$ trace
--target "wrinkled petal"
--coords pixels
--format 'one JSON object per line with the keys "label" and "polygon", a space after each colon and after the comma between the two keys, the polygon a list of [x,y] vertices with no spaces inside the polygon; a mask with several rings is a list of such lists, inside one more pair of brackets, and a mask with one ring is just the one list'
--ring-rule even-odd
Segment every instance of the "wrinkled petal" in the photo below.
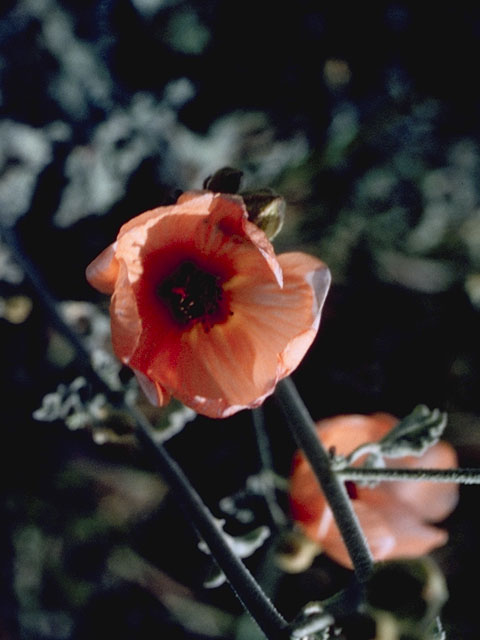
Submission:
{"label": "wrinkled petal", "polygon": [[337,454],[342,455],[348,455],[355,449],[360,446],[369,442],[376,442],[386,434],[394,425],[398,423],[398,419],[386,413],[376,413],[368,416],[359,414],[344,415],[340,415],[317,422],[317,429],[320,437],[324,445],[327,449],[334,447]]}
{"label": "wrinkled petal", "polygon": [[108,294],[112,294],[118,274],[119,266],[115,255],[116,249],[116,243],[110,245],[97,256],[88,266],[86,270],[86,276],[88,283],[102,293]]}
{"label": "wrinkled petal", "polygon": [[271,271],[278,285],[282,286],[282,271],[272,246],[263,232],[254,224],[248,221],[248,215],[242,198],[234,195],[217,194],[212,201],[208,216],[200,227],[196,240],[197,249],[208,256],[231,261],[233,273],[247,276],[261,265]]}
{"label": "wrinkled petal", "polygon": [[228,288],[232,295],[232,308],[238,320],[239,339],[244,343],[249,341],[253,346],[253,353],[258,354],[252,369],[252,376],[259,382],[268,378],[274,382],[290,373],[299,363],[310,346],[317,332],[321,309],[326,296],[330,280],[329,271],[321,261],[301,253],[292,253],[279,256],[279,262],[283,269],[283,287],[279,288],[274,281],[260,281],[258,270],[249,274],[256,285],[234,282]]}
{"label": "wrinkled petal", "polygon": [[129,363],[138,343],[142,325],[138,312],[134,290],[129,281],[127,268],[124,262],[120,261],[116,286],[111,301],[110,310],[112,330],[112,342],[114,350],[118,358],[125,364]]}
{"label": "wrinkled petal", "polygon": [[146,225],[151,227],[154,224],[161,218],[166,217],[174,217],[181,214],[192,215],[201,215],[205,216],[213,198],[212,192],[199,192],[189,193],[187,192],[180,197],[175,205],[158,207],[140,214],[130,220],[121,227],[118,236],[119,239],[132,230]]}
{"label": "wrinkled petal", "polygon": [[[278,260],[282,268],[284,281],[283,292],[284,296],[289,298],[287,304],[290,311],[290,323],[294,310],[296,323],[300,325],[300,319],[303,314],[303,329],[295,329],[298,333],[289,340],[287,345],[280,355],[280,366],[279,377],[282,378],[288,375],[297,367],[315,338],[319,325],[321,312],[328,292],[331,280],[330,272],[323,262],[307,254],[296,252],[279,255]],[[295,307],[293,297],[297,303]]]}

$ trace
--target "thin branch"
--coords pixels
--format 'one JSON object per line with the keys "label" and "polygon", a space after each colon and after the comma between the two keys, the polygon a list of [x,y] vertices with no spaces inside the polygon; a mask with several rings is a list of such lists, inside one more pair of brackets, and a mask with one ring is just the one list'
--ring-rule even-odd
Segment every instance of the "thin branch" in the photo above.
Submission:
{"label": "thin branch", "polygon": [[278,504],[275,495],[275,488],[272,473],[273,463],[270,451],[270,445],[265,428],[263,409],[260,407],[251,411],[253,425],[254,427],[261,466],[261,475],[263,493],[268,510],[271,522],[277,529],[283,528],[286,524],[286,518],[284,513]]}
{"label": "thin branch", "polygon": [[331,468],[329,457],[317,435],[315,425],[291,378],[287,378],[278,382],[275,394],[286,418],[295,440],[309,461],[331,509],[338,527],[351,558],[357,578],[361,582],[365,582],[370,575],[373,567],[373,560],[364,534],[360,526],[343,482],[339,479]]}
{"label": "thin branch", "polygon": [[435,469],[419,468],[415,469],[389,468],[356,468],[348,467],[335,472],[344,480],[359,481],[373,481],[377,482],[390,481],[430,481],[448,483],[456,483],[470,485],[480,484],[480,469],[471,468],[439,469]]}
{"label": "thin branch", "polygon": [[280,638],[287,628],[287,623],[268,598],[254,578],[241,561],[231,550],[224,536],[198,494],[191,485],[181,469],[161,445],[156,442],[154,429],[142,413],[134,407],[130,407],[130,412],[135,418],[137,425],[137,434],[139,439],[155,458],[158,464],[160,472],[178,498],[187,518],[193,522],[196,529],[207,545],[213,557],[224,573],[235,593],[246,609],[267,637],[272,640]]}

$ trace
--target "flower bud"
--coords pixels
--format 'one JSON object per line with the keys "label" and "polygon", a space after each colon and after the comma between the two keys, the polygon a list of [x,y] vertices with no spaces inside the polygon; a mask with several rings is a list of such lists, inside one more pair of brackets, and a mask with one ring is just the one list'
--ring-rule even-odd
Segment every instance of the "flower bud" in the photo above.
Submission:
{"label": "flower bud", "polygon": [[215,172],[213,175],[209,176],[204,180],[203,187],[207,190],[219,193],[233,194],[237,193],[243,176],[243,172],[237,169],[230,167],[223,167]]}
{"label": "flower bud", "polygon": [[284,199],[269,189],[264,189],[253,192],[246,192],[241,194],[248,212],[249,220],[262,229],[270,240],[274,238],[282,228],[285,216],[286,205]]}

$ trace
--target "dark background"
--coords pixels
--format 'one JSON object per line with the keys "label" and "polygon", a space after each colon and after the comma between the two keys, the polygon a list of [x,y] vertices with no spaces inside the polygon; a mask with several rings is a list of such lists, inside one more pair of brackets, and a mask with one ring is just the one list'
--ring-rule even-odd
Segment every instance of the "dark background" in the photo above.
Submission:
{"label": "dark background", "polygon": [[[2,397],[0,595],[0,639],[49,639],[110,637],[243,638],[236,624],[242,611],[226,586],[211,592],[202,588],[208,563],[148,459],[122,433],[104,432],[87,420],[83,429],[68,430],[62,419],[43,422],[31,418],[46,394],[84,374],[80,361],[52,321],[47,292],[33,286],[7,245],[13,228],[25,255],[51,295],[77,317],[77,324],[95,346],[108,345],[101,324],[109,303],[84,282],[84,268],[114,237],[122,222],[146,209],[169,201],[177,189],[200,188],[205,177],[226,164],[243,170],[245,188],[273,187],[288,200],[285,229],[275,242],[278,250],[304,249],[328,262],[334,278],[318,337],[294,378],[313,416],[384,410],[403,417],[420,402],[450,412],[446,437],[456,445],[462,466],[480,465],[479,341],[480,263],[478,42],[480,33],[480,11],[465,4],[385,3],[252,2],[151,0],[3,0],[0,9],[0,298]],[[168,445],[216,514],[221,516],[220,498],[243,491],[248,477],[259,469],[251,417],[245,412],[221,422],[198,418]],[[478,488],[462,488],[460,505],[447,522],[451,542],[435,554],[452,594],[442,616],[449,638],[478,639],[476,596],[469,586],[478,573]],[[251,563],[277,593],[278,607],[290,618],[309,600],[324,598],[345,582],[346,575],[323,557],[305,575],[285,576],[260,551]],[[294,446],[273,401],[268,399],[265,410],[276,471],[286,478]],[[260,525],[266,518],[264,503],[249,491],[237,501],[251,508],[253,521],[243,526],[237,514],[227,516],[231,532]],[[79,395],[86,404],[96,389],[90,380]]]}

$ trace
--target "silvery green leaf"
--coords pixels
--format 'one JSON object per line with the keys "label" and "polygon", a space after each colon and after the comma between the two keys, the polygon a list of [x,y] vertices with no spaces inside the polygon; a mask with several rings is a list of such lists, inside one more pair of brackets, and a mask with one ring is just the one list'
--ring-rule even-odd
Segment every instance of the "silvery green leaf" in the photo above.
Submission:
{"label": "silvery green leaf", "polygon": [[438,616],[435,620],[433,632],[432,640],[447,640],[447,637],[445,632],[441,621],[439,617]]}
{"label": "silvery green leaf", "polygon": [[431,411],[424,405],[418,405],[407,417],[402,420],[394,427],[379,441],[380,451],[381,455],[390,458],[395,458],[410,455],[421,456],[432,446],[438,442],[446,426],[447,420],[447,415],[439,410],[435,409]]}
{"label": "silvery green leaf", "polygon": [[226,581],[225,575],[222,570],[215,563],[211,568],[208,576],[203,583],[203,586],[208,589],[218,588],[223,585]]}
{"label": "silvery green leaf", "polygon": [[305,606],[291,624],[290,636],[291,640],[304,640],[308,638],[308,640],[329,640],[331,637],[331,631],[334,620],[332,616],[326,611],[320,602],[310,602]]}
{"label": "silvery green leaf", "polygon": [[177,401],[172,401],[167,407],[162,410],[161,420],[156,423],[156,427],[155,438],[160,444],[168,440],[179,433],[185,426],[189,422],[195,419],[197,413],[190,408],[183,405]]}
{"label": "silvery green leaf", "polygon": [[[221,529],[230,547],[239,558],[245,558],[251,556],[257,549],[261,547],[263,543],[270,535],[270,529],[265,526],[261,526],[241,536],[232,536],[224,531],[225,520],[216,519],[217,526]],[[210,553],[207,545],[203,540],[199,544],[199,548],[206,553]]]}
{"label": "silvery green leaf", "polygon": [[[245,558],[251,556],[257,549],[261,547],[264,542],[270,535],[270,529],[265,526],[261,526],[241,536],[232,536],[224,531],[225,520],[221,519],[216,519],[216,525],[222,531],[228,545],[238,558]],[[203,585],[208,588],[214,588],[221,585],[225,581],[225,577],[218,567],[212,572]],[[205,554],[211,554],[207,544],[202,539],[198,546]]]}

